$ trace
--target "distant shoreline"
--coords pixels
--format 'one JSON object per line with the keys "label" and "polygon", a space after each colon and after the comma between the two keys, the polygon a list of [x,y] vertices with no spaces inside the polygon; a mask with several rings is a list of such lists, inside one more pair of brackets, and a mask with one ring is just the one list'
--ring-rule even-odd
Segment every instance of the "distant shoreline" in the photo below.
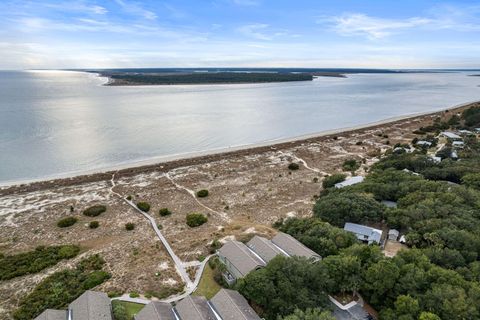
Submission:
{"label": "distant shoreline", "polygon": [[386,119],[362,125],[325,131],[294,137],[267,141],[251,144],[179,154],[170,155],[117,165],[84,171],[67,173],[55,176],[29,180],[0,182],[0,196],[20,192],[26,192],[47,189],[51,187],[74,185],[84,183],[110,180],[114,173],[120,176],[127,176],[154,171],[168,171],[180,167],[206,163],[234,157],[257,154],[274,150],[280,150],[301,145],[307,142],[320,141],[337,136],[345,136],[365,130],[380,129],[386,126],[418,118],[441,114],[448,110],[457,111],[480,102],[474,101],[448,107],[438,111],[404,115]]}

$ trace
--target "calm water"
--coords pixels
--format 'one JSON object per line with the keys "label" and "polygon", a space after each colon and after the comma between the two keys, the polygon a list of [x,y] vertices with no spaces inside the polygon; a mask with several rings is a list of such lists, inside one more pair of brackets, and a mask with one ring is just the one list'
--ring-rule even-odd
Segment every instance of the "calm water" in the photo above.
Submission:
{"label": "calm water", "polygon": [[101,86],[105,79],[78,72],[43,71],[39,72],[0,72],[0,182],[50,177],[64,174],[121,165],[161,156],[249,144],[364,124],[400,115],[437,110],[457,104],[480,99],[480,77],[467,77],[468,73],[436,74],[365,74],[351,75],[347,78],[321,78],[312,82],[242,85],[117,87]]}

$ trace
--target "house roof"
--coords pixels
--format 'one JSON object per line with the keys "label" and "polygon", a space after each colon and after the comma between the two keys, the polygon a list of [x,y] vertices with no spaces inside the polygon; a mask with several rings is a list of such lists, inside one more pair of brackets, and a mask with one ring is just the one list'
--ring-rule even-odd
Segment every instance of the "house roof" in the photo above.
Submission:
{"label": "house roof", "polygon": [[395,229],[390,229],[388,232],[389,235],[394,235],[398,237],[399,235],[399,231]]}
{"label": "house roof", "polygon": [[451,132],[445,131],[446,132],[442,132],[441,134],[446,137],[450,139],[462,139],[461,136],[460,136],[456,134]]}
{"label": "house roof", "polygon": [[393,201],[386,200],[382,200],[381,203],[387,207],[390,208],[396,208],[397,206],[397,202]]}
{"label": "house roof", "polygon": [[263,237],[258,236],[254,236],[247,244],[247,246],[262,258],[267,263],[275,257],[280,254],[288,255],[283,252],[275,245],[269,240]]}
{"label": "house roof", "polygon": [[335,188],[342,188],[348,186],[349,186],[360,183],[364,181],[364,177],[362,176],[355,176],[349,178],[344,181],[335,184]]}
{"label": "house roof", "polygon": [[177,314],[181,320],[218,320],[213,311],[210,307],[206,298],[202,296],[191,296],[189,295],[175,305],[175,310]]}
{"label": "house roof", "polygon": [[264,261],[243,243],[236,241],[228,241],[218,250],[219,254],[229,260],[230,263],[244,276],[253,270],[266,265],[265,261]]}
{"label": "house roof", "polygon": [[96,292],[88,290],[75,300],[69,305],[69,309],[72,315],[72,319],[77,320],[112,320],[111,307],[110,300],[106,294],[101,292]]}
{"label": "house roof", "polygon": [[35,320],[66,320],[67,318],[67,311],[65,310],[61,310],[47,309],[34,319]]}
{"label": "house roof", "polygon": [[250,306],[245,298],[241,294],[236,291],[227,289],[221,289],[210,301],[210,303],[213,308],[220,316],[223,320],[259,320],[261,319]]}
{"label": "house roof", "polygon": [[290,235],[282,232],[279,232],[271,241],[282,250],[286,252],[290,256],[297,256],[304,257],[308,258],[321,259],[321,256],[316,253],[312,250],[307,247]]}
{"label": "house roof", "polygon": [[175,320],[175,317],[172,308],[171,304],[157,301],[153,301],[145,306],[134,318],[136,320]]}
{"label": "house roof", "polygon": [[[358,239],[363,240],[371,240],[376,241],[379,243],[381,238],[382,232],[383,234],[382,230],[377,229],[362,225],[347,222],[344,227],[344,231],[348,231],[356,234]],[[369,238],[367,239],[363,238],[365,237]]]}

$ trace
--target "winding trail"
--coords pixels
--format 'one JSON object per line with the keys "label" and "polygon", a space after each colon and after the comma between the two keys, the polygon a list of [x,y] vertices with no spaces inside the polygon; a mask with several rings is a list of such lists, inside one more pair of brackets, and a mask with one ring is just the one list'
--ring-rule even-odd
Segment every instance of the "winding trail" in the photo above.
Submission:
{"label": "winding trail", "polygon": [[297,162],[303,163],[301,164],[307,169],[313,172],[322,174],[323,175],[327,175],[329,174],[316,168],[313,168],[309,166],[305,160],[297,156],[293,153],[292,152],[288,153],[286,153],[282,151],[278,151],[281,155],[293,157]]}
{"label": "winding trail", "polygon": [[217,211],[203,204],[197,197],[194,191],[186,187],[179,184],[170,176],[170,172],[166,172],[165,177],[177,188],[186,191],[189,195],[193,197],[193,198],[196,202],[198,204],[202,207],[220,217],[223,221],[228,222],[230,221],[227,214],[224,212]]}
{"label": "winding trail", "polygon": [[155,219],[145,212],[141,210],[131,201],[125,198],[120,194],[113,190],[116,185],[115,180],[115,173],[113,173],[111,180],[111,187],[110,189],[111,193],[117,196],[133,208],[138,212],[148,219],[157,236],[160,240],[164,246],[174,263],[177,271],[185,283],[188,290],[193,284],[186,271],[184,265],[182,261],[175,253],[166,239],[161,232],[157,226]]}

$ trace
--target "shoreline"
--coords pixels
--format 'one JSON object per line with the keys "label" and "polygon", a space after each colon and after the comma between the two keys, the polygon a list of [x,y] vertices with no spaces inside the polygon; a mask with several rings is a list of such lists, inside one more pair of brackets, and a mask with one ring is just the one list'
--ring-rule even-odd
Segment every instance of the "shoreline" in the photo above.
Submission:
{"label": "shoreline", "polygon": [[285,148],[289,148],[309,142],[321,141],[337,135],[347,135],[366,130],[380,129],[386,125],[398,123],[403,121],[432,116],[449,111],[458,111],[473,104],[480,103],[480,101],[472,101],[436,110],[393,117],[361,125],[328,130],[294,137],[269,140],[257,143],[197,151],[163,156],[95,169],[73,172],[35,179],[30,179],[0,182],[0,196],[6,195],[18,192],[25,192],[42,190],[54,186],[66,186],[84,183],[110,180],[113,174],[120,176],[127,176],[154,171],[168,171],[180,167],[216,161],[228,157],[235,157],[256,154]]}

